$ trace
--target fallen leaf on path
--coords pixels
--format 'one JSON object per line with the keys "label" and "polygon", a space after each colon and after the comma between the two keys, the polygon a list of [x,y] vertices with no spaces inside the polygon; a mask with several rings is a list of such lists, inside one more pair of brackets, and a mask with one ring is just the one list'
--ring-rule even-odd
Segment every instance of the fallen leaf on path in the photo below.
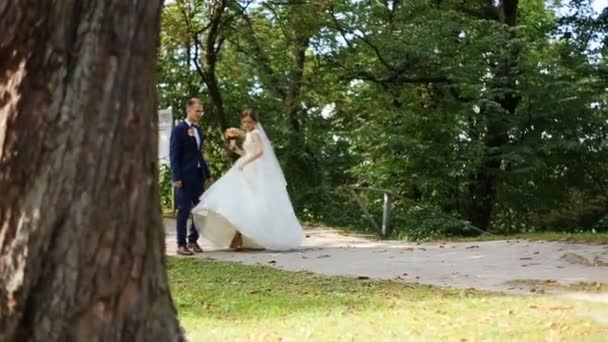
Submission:
{"label": "fallen leaf on path", "polygon": [[549,310],[552,311],[565,311],[572,310],[572,307],[567,306],[559,307],[561,306],[558,306],[554,307],[550,307]]}
{"label": "fallen leaf on path", "polygon": [[325,258],[329,258],[331,256],[329,255],[319,255],[321,256],[317,256],[317,259]]}
{"label": "fallen leaf on path", "polygon": [[520,260],[532,260],[532,258],[530,257],[524,257],[520,258]]}
{"label": "fallen leaf on path", "polygon": [[595,256],[592,263],[593,263],[593,266],[608,266],[608,262],[606,262],[598,257],[599,256]]}
{"label": "fallen leaf on path", "polygon": [[575,253],[566,253],[560,258],[563,260],[569,263],[576,264],[578,264],[586,266],[593,266],[593,263],[590,261],[585,257]]}
{"label": "fallen leaf on path", "polygon": [[466,247],[466,249],[472,249],[479,248],[479,246],[477,245],[474,245]]}
{"label": "fallen leaf on path", "polygon": [[403,251],[414,251],[414,248],[410,247],[406,248],[404,248]]}

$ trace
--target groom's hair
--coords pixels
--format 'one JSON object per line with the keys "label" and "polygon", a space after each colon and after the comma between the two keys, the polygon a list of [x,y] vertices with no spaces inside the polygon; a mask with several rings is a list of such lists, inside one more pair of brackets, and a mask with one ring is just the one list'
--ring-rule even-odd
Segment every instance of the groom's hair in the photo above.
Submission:
{"label": "groom's hair", "polygon": [[203,105],[203,103],[200,99],[196,98],[190,98],[187,102],[186,107],[187,109],[192,107],[193,105],[198,104]]}
{"label": "groom's hair", "polygon": [[257,117],[253,111],[251,110],[244,110],[241,115],[241,119],[247,117],[251,118],[254,122],[258,122]]}

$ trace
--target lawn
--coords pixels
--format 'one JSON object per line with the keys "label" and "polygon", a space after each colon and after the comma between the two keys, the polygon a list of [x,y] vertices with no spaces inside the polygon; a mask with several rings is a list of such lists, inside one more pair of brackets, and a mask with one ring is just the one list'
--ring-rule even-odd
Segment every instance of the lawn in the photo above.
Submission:
{"label": "lawn", "polygon": [[535,241],[553,241],[579,243],[604,244],[608,243],[608,233],[594,233],[588,232],[578,233],[556,232],[549,232],[536,232],[520,233],[509,235],[486,235],[468,238],[464,237],[459,237],[440,239],[436,239],[439,241],[450,241],[454,242],[463,241],[483,241],[506,240],[519,240],[517,239]]}
{"label": "lawn", "polygon": [[426,286],[387,281],[376,281],[338,277],[320,277],[305,273],[284,272],[267,267],[190,259],[169,258],[168,263],[172,292],[181,320],[190,341],[371,341],[438,340],[461,341],[485,340],[500,341],[608,341],[608,305],[541,296],[527,297],[501,295],[465,290],[440,289]]}

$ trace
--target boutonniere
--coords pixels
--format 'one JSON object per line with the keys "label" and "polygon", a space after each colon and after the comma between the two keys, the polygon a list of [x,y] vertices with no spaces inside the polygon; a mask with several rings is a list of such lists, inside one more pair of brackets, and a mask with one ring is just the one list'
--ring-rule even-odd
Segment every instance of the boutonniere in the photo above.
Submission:
{"label": "boutonniere", "polygon": [[187,132],[189,136],[193,137],[195,136],[194,129],[191,127],[190,127]]}

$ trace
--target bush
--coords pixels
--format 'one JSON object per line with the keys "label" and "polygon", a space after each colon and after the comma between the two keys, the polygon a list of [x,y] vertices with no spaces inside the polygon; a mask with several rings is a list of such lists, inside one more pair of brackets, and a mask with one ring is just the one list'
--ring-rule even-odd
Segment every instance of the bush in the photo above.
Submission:
{"label": "bush", "polygon": [[172,183],[171,170],[169,166],[161,163],[159,175],[160,189],[161,207],[164,213],[166,211],[173,211],[172,204],[172,195],[173,197],[172,188]]}
{"label": "bush", "polygon": [[593,226],[593,230],[596,232],[608,232],[608,214],[602,218]]}
{"label": "bush", "polygon": [[[293,191],[292,198],[298,217],[303,221],[337,227],[348,228],[352,230],[368,234],[380,235],[364,215],[362,210],[349,193],[343,190],[326,187],[319,187],[297,192]],[[467,236],[478,235],[477,231],[466,221],[446,214],[431,206],[420,204],[406,207],[402,202],[395,202],[391,214],[391,221],[387,238],[395,239],[422,240],[453,236]],[[364,193],[360,195],[374,219],[380,226],[383,212],[382,203],[382,198],[376,194],[368,194]]]}
{"label": "bush", "polygon": [[390,236],[393,238],[416,241],[458,236],[474,236],[479,234],[469,222],[444,213],[440,210],[431,206],[421,204],[411,206],[404,208],[396,208],[393,213],[393,222]]}

